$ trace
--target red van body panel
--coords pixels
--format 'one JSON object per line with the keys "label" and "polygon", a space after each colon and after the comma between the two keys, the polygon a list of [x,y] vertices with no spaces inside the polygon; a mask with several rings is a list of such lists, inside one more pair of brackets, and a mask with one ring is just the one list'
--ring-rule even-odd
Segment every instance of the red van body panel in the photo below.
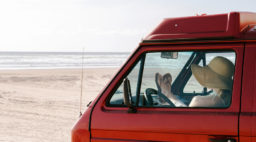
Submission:
{"label": "red van body panel", "polygon": [[90,142],[90,129],[89,127],[90,123],[90,119],[92,107],[90,106],[89,106],[86,111],[78,121],[73,128],[71,134],[72,134],[71,141],[74,142]]}
{"label": "red van body panel", "polygon": [[[226,14],[166,19],[149,35],[142,42],[115,76],[92,103],[74,127],[72,131],[72,142],[108,142],[112,141],[121,142],[141,141],[150,142],[158,141],[193,142],[216,142],[222,139],[231,140],[230,142],[256,142],[256,88],[256,14],[245,12],[233,12]],[[236,55],[235,73],[233,77],[233,85],[232,102],[230,107],[223,109],[218,109],[214,108],[210,109],[172,108],[148,108],[138,107],[136,113],[128,113],[128,107],[112,107],[106,105],[109,96],[117,87],[137,60],[146,52],[161,51],[189,51],[192,50],[209,50],[213,51],[228,50],[234,51]]]}
{"label": "red van body panel", "polygon": [[256,91],[256,43],[246,43],[245,53],[244,58],[244,68],[243,66],[244,72],[243,79],[242,84],[243,82],[242,89],[241,107],[240,122],[240,137],[243,138],[249,138],[251,142],[256,140],[256,95],[255,97]]}

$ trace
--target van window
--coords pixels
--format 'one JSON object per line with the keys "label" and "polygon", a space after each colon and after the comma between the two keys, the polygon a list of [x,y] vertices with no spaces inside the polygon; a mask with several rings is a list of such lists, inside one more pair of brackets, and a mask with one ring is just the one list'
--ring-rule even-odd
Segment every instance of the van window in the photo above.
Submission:
{"label": "van window", "polygon": [[[132,95],[131,99],[134,106],[141,107],[172,107],[215,108],[227,108],[231,104],[234,68],[236,55],[234,51],[188,51],[176,52],[164,51],[162,52],[153,52],[145,53],[140,61],[132,68],[126,77],[130,80],[131,95]],[[107,104],[111,106],[125,106],[124,102],[123,83],[121,83],[114,92],[112,96]]]}
{"label": "van window", "polygon": [[198,51],[196,52],[179,52],[178,57],[174,58],[171,56],[163,57],[163,52],[147,53],[146,56],[141,89],[144,101],[141,106],[150,107],[187,107],[210,108],[226,108],[230,106],[232,94],[233,79],[235,59],[235,53],[232,51],[221,52]]}
{"label": "van window", "polygon": [[[132,99],[131,99],[133,104],[135,103],[136,99],[136,93],[138,78],[139,72],[141,61],[139,61],[133,68],[130,72],[125,78],[128,78],[130,82],[130,86],[131,90]],[[124,103],[124,99],[123,82],[122,82],[114,93],[111,98],[109,102],[109,105],[116,106],[125,106]]]}

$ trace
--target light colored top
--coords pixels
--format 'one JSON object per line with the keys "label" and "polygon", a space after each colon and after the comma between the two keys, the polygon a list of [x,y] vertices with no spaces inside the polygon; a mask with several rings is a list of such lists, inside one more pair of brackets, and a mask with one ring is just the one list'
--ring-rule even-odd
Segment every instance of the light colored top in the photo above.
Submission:
{"label": "light colored top", "polygon": [[176,107],[226,107],[224,100],[218,95],[215,93],[211,93],[210,95],[204,96],[197,96],[193,97],[189,105],[187,106],[182,100],[177,97],[171,97],[169,98],[173,103]]}

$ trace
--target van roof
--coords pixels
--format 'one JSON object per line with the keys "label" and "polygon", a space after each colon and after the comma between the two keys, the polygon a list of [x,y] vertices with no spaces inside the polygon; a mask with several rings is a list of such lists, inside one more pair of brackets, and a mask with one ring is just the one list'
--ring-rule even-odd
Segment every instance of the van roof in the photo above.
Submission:
{"label": "van roof", "polygon": [[244,12],[232,12],[225,14],[207,15],[187,17],[175,18],[168,18],[163,20],[157,28],[144,39],[144,41],[173,40],[182,40],[205,39],[215,39],[213,40],[220,39],[256,39],[256,13]]}

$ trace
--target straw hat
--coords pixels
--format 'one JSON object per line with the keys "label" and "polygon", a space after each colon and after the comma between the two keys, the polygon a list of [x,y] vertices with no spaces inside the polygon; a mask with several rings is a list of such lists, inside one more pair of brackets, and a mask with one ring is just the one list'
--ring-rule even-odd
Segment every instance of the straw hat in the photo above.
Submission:
{"label": "straw hat", "polygon": [[234,64],[230,61],[227,59],[223,57],[218,56],[213,59],[210,62],[207,66],[202,67],[195,64],[192,64],[191,67],[192,72],[195,77],[200,84],[208,88],[216,88],[223,89],[232,90],[232,86],[233,82],[232,77],[234,73]]}

